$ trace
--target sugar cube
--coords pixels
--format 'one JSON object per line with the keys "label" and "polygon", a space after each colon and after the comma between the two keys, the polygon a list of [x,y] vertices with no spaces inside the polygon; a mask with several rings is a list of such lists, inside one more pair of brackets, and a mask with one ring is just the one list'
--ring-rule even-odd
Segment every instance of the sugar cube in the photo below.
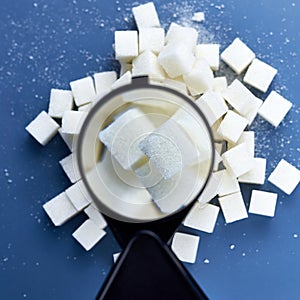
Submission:
{"label": "sugar cube", "polygon": [[171,247],[173,251],[178,258],[180,260],[184,262],[193,263],[195,263],[197,254],[198,247],[200,239],[200,237],[193,235],[186,234],[184,233],[176,232],[173,238]]}
{"label": "sugar cube", "polygon": [[191,70],[183,75],[183,78],[187,86],[192,89],[192,90],[198,94],[200,94],[204,93],[212,88],[214,75],[207,61],[203,59],[198,59],[194,64]]}
{"label": "sugar cube", "polygon": [[149,78],[160,80],[163,80],[165,77],[164,71],[161,66],[158,62],[157,56],[152,52],[148,50],[147,50],[143,52],[133,60],[132,65],[132,75],[135,76],[149,76]]}
{"label": "sugar cube", "polygon": [[248,84],[263,92],[267,91],[273,79],[277,73],[278,72],[276,69],[262,61],[258,59],[254,59],[248,69],[244,77],[243,81]]}
{"label": "sugar cube", "polygon": [[238,74],[242,73],[245,70],[255,57],[255,53],[243,42],[238,38],[236,38],[221,54],[221,56],[222,60]]}
{"label": "sugar cube", "polygon": [[96,93],[92,77],[86,77],[70,82],[71,89],[73,94],[76,105],[79,106],[83,105],[87,103],[92,102],[96,95]]}
{"label": "sugar cube", "polygon": [[78,228],[76,230],[72,235],[84,248],[87,252],[88,251],[96,245],[106,234],[106,232],[98,227],[95,223],[88,219]]}
{"label": "sugar cube", "polygon": [[63,113],[68,110],[72,110],[73,106],[73,95],[71,91],[65,90],[55,89],[51,89],[48,113],[51,117],[58,118],[62,118]]}
{"label": "sugar cube", "polygon": [[243,131],[246,127],[248,123],[247,119],[230,110],[226,113],[226,114],[220,125],[218,129],[218,133],[223,136],[224,139],[232,143],[236,143],[240,137]]}
{"label": "sugar cube", "polygon": [[138,35],[137,31],[132,30],[128,30],[126,31],[115,31],[114,35],[115,37],[115,58],[118,60],[125,62],[131,62],[134,57],[138,56],[139,51],[138,50]]}
{"label": "sugar cube", "polygon": [[61,127],[58,131],[61,137],[71,152],[76,150],[77,143],[76,143],[78,135],[68,134],[63,132]]}
{"label": "sugar cube", "polygon": [[225,170],[220,170],[222,171],[215,172],[214,175],[217,176],[219,184],[217,190],[217,192],[220,197],[225,196],[230,194],[235,193],[240,191],[240,187],[238,181],[229,171]]}
{"label": "sugar cube", "polygon": [[132,80],[132,75],[130,71],[128,71],[125,73],[117,80],[112,84],[112,89],[116,89],[122,86],[131,84]]}
{"label": "sugar cube", "polygon": [[266,192],[267,191],[252,190],[251,198],[250,203],[249,209],[249,213],[261,215],[265,216],[274,217],[275,213],[277,199],[278,195],[276,193]]}
{"label": "sugar cube", "polygon": [[65,173],[71,182],[72,183],[74,183],[81,179],[80,172],[79,174],[78,166],[75,153],[71,153],[71,154],[59,161],[59,162]]}
{"label": "sugar cube", "polygon": [[148,3],[137,6],[132,8],[133,15],[137,26],[139,30],[143,28],[160,27],[160,23],[157,12],[156,10],[153,2],[148,2]]}
{"label": "sugar cube", "polygon": [[247,150],[254,158],[255,150],[255,132],[253,131],[243,131],[241,135],[237,142],[234,144],[230,143],[226,144],[228,145],[228,148],[227,149],[229,150],[235,146],[240,144],[245,143],[247,148]]}
{"label": "sugar cube", "polygon": [[217,219],[219,212],[219,207],[215,206],[216,205],[208,204],[202,205],[198,202],[195,203],[195,204],[189,212],[183,223],[184,225],[185,226],[209,233],[212,233],[214,229]]}
{"label": "sugar cube", "polygon": [[276,92],[272,91],[263,103],[258,112],[260,116],[267,120],[271,124],[276,127],[280,124],[292,106],[292,103],[286,99]]}
{"label": "sugar cube", "polygon": [[59,126],[45,111],[42,111],[39,115],[26,126],[26,131],[36,139],[43,146],[47,144],[55,135],[58,132]]}
{"label": "sugar cube", "polygon": [[222,77],[215,77],[213,81],[212,91],[213,89],[213,91],[222,95],[222,94],[227,88],[228,87],[227,82],[227,78],[224,76],[220,76]]}
{"label": "sugar cube", "polygon": [[103,216],[100,212],[94,205],[93,203],[84,209],[85,214],[89,217],[89,219],[95,223],[99,228],[104,229],[107,225],[107,223]]}
{"label": "sugar cube", "polygon": [[198,199],[199,203],[203,204],[207,203],[213,199],[218,194],[218,190],[220,182],[219,181],[219,177],[214,173],[212,173],[204,189]]}
{"label": "sugar cube", "polygon": [[79,181],[75,183],[65,191],[66,194],[76,209],[77,211],[81,211],[89,205],[92,201],[91,197],[89,196],[88,192],[85,187],[81,179]]}
{"label": "sugar cube", "polygon": [[219,197],[219,201],[226,223],[230,223],[238,221],[243,219],[248,218],[248,216],[247,212],[241,192],[237,192],[237,193],[232,194],[221,197]]}
{"label": "sugar cube", "polygon": [[250,171],[238,177],[238,181],[243,183],[254,184],[263,185],[265,180],[266,164],[266,159],[264,158],[254,158],[254,164]]}
{"label": "sugar cube", "polygon": [[144,51],[148,50],[153,52],[157,54],[161,51],[164,45],[165,41],[165,32],[163,28],[140,28],[139,31],[139,52],[141,53]]}
{"label": "sugar cube", "polygon": [[238,177],[246,173],[252,169],[254,164],[254,160],[252,156],[248,151],[247,147],[245,143],[242,143],[225,152],[222,156],[223,160],[223,163],[228,171],[232,173],[235,177]]}
{"label": "sugar cube", "polygon": [[111,89],[111,87],[113,84],[117,79],[117,75],[115,71],[108,71],[104,72],[96,73],[92,76],[94,77],[96,93],[97,95],[102,94],[100,95],[108,93]]}
{"label": "sugar cube", "polygon": [[55,226],[59,226],[61,225],[74,216],[78,213],[78,212],[71,202],[64,191],[62,193],[58,195],[49,201],[44,204],[43,207],[45,211]]}
{"label": "sugar cube", "polygon": [[235,79],[222,94],[222,95],[225,99],[236,111],[242,115],[244,115],[251,111],[256,104],[256,97],[237,79]]}
{"label": "sugar cube", "polygon": [[68,134],[74,135],[79,134],[81,127],[86,116],[87,115],[86,112],[80,111],[65,111],[62,118],[62,132]]}
{"label": "sugar cube", "polygon": [[299,183],[300,179],[300,170],[299,170],[295,167],[286,161],[287,160],[282,159],[278,164],[269,177],[268,180],[270,182],[280,189],[285,193],[289,195],[293,192]]}
{"label": "sugar cube", "polygon": [[219,68],[219,53],[220,45],[218,44],[198,44],[195,49],[195,54],[197,59],[204,59],[206,60],[213,71],[217,71]]}
{"label": "sugar cube", "polygon": [[252,105],[250,110],[246,113],[242,114],[241,115],[248,120],[248,125],[250,126],[254,120],[256,116],[257,115],[259,110],[263,103],[263,101],[257,97],[254,97],[253,100],[251,100]]}

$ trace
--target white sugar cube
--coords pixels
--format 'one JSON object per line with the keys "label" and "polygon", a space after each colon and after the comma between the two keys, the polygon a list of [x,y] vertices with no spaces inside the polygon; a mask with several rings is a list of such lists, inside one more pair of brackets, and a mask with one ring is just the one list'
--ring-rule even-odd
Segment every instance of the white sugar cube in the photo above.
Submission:
{"label": "white sugar cube", "polygon": [[206,60],[213,71],[217,71],[219,68],[219,53],[220,45],[218,44],[198,44],[195,49],[195,54],[197,59],[204,59]]}
{"label": "white sugar cube", "polygon": [[258,112],[260,116],[261,116],[274,126],[277,127],[282,121],[292,106],[292,103],[274,91],[272,91],[263,103]]}
{"label": "white sugar cube", "polygon": [[215,172],[214,175],[217,176],[219,183],[218,189],[217,190],[218,194],[220,197],[225,196],[230,194],[235,193],[240,191],[240,187],[238,181],[229,171],[225,170],[220,170],[222,171]]}
{"label": "white sugar cube", "polygon": [[87,103],[92,102],[96,95],[96,93],[92,77],[86,77],[81,79],[80,79],[70,82],[71,89],[73,94],[76,105],[79,106],[83,105]]}
{"label": "white sugar cube", "polygon": [[244,131],[241,135],[236,144],[228,143],[228,150],[229,150],[235,146],[240,144],[245,143],[247,148],[247,150],[254,158],[255,150],[255,132],[253,131]]}
{"label": "white sugar cube", "polygon": [[104,129],[99,133],[99,138],[106,146],[119,163],[124,169],[130,169],[130,167],[144,156],[144,153],[140,150],[139,146],[139,142],[148,134],[152,133],[155,128],[153,124],[147,116],[140,110],[136,108],[133,108],[126,111],[121,115],[112,123]]}
{"label": "white sugar cube", "polygon": [[266,159],[264,158],[254,158],[254,164],[251,170],[244,174],[240,176],[239,175],[238,181],[243,183],[254,184],[263,185],[265,180],[266,164]]}
{"label": "white sugar cube", "polygon": [[81,177],[78,169],[78,165],[76,157],[76,154],[72,153],[60,161],[59,162],[65,173],[71,182],[72,183],[74,183],[81,179]]}
{"label": "white sugar cube", "polygon": [[238,112],[242,115],[244,115],[251,111],[257,102],[255,98],[257,98],[237,79],[235,79],[222,94],[222,95],[229,104]]}
{"label": "white sugar cube", "polygon": [[200,237],[192,235],[176,232],[173,238],[171,247],[173,251],[178,258],[180,260],[184,262],[193,263],[195,263],[197,254]]}
{"label": "white sugar cube", "polygon": [[78,135],[68,134],[63,132],[61,127],[58,131],[61,137],[69,149],[71,151],[75,151],[76,149],[77,144],[76,143]]}
{"label": "white sugar cube", "polygon": [[137,6],[132,8],[133,15],[137,26],[139,30],[142,28],[160,27],[160,23],[157,12],[156,10],[153,2],[148,2],[148,3]]}
{"label": "white sugar cube", "polygon": [[195,204],[189,212],[183,223],[185,227],[186,226],[189,227],[209,233],[212,233],[214,229],[220,209],[217,206],[209,204],[202,205],[198,202],[195,203]]}
{"label": "white sugar cube", "polygon": [[164,71],[161,66],[158,62],[157,56],[152,52],[148,50],[146,50],[134,59],[132,63],[132,76],[149,76],[149,78],[160,80],[163,80],[165,77]]}
{"label": "white sugar cube", "polygon": [[273,171],[267,180],[287,194],[290,195],[295,189],[299,183],[300,179],[300,170],[299,170],[295,167],[283,159],[282,159]]}
{"label": "white sugar cube", "polygon": [[78,213],[78,212],[71,202],[64,191],[62,193],[58,195],[49,201],[44,204],[43,207],[45,211],[55,226],[59,226],[61,225],[74,216]]}
{"label": "white sugar cube", "polygon": [[190,71],[182,75],[185,82],[189,89],[191,88],[195,93],[200,94],[204,93],[209,90],[212,89],[214,76],[212,71],[207,61],[203,59],[198,59],[195,63]]}
{"label": "white sugar cube", "polygon": [[193,67],[195,61],[195,57],[190,47],[183,43],[177,43],[173,44],[170,44],[164,47],[160,53],[158,57],[158,61],[169,76],[169,77],[174,78],[182,75],[191,71]]}
{"label": "white sugar cube", "polygon": [[277,199],[278,195],[276,193],[266,192],[267,191],[252,190],[251,198],[250,203],[249,209],[249,213],[261,215],[265,216],[274,217],[275,213]]}
{"label": "white sugar cube", "polygon": [[131,62],[134,57],[138,56],[139,51],[138,50],[138,35],[137,31],[129,30],[125,31],[116,31],[114,32],[115,42],[115,58],[118,60],[125,62]]}
{"label": "white sugar cube", "polygon": [[96,94],[99,95],[99,94],[102,95],[107,93],[110,91],[113,84],[117,79],[117,75],[115,71],[105,71],[107,72],[103,72],[97,73],[93,75],[95,83]]}
{"label": "white sugar cube", "polygon": [[256,97],[254,97],[252,101],[251,99],[252,106],[250,110],[246,113],[241,115],[248,120],[248,125],[250,126],[254,120],[257,115],[259,110],[263,103],[264,102],[260,99]]}
{"label": "white sugar cube", "polygon": [[85,249],[87,251],[88,251],[96,245],[106,234],[106,232],[98,227],[95,223],[88,219],[78,228],[76,230],[72,235]]}
{"label": "white sugar cube", "polygon": [[62,118],[63,113],[68,110],[72,110],[73,106],[73,95],[71,91],[65,90],[55,89],[51,89],[48,113],[51,117],[58,118]]}
{"label": "white sugar cube", "polygon": [[238,74],[242,73],[245,70],[255,57],[255,53],[243,42],[238,38],[237,38],[221,53],[221,57],[224,62],[228,65]]}
{"label": "white sugar cube", "polygon": [[47,144],[56,134],[58,132],[59,126],[45,111],[42,111],[39,115],[26,126],[26,131],[36,139],[43,146]]}
{"label": "white sugar cube", "polygon": [[253,157],[248,151],[247,147],[245,143],[241,143],[243,144],[238,145],[227,151],[222,155],[223,161],[223,163],[228,171],[232,173],[235,177],[238,177],[246,173],[252,169],[254,164],[254,161]]}
{"label": "white sugar cube", "polygon": [[95,223],[99,228],[104,229],[107,225],[107,223],[103,216],[100,212],[94,205],[95,204],[90,204],[89,206],[84,209],[85,214],[89,217],[89,219]]}
{"label": "white sugar cube", "polygon": [[276,69],[262,61],[258,59],[254,59],[248,69],[244,77],[243,81],[248,84],[263,92],[267,91],[273,79],[277,73],[278,72]]}
{"label": "white sugar cube", "polygon": [[222,77],[215,77],[213,81],[213,84],[212,89],[214,92],[222,94],[227,88],[228,87],[227,82],[227,78],[224,76],[220,76]]}
{"label": "white sugar cube", "polygon": [[81,211],[89,205],[92,201],[91,197],[89,196],[88,192],[85,187],[82,181],[80,180],[67,189],[66,190],[65,192],[68,197],[76,209],[77,211]]}
{"label": "white sugar cube", "polygon": [[82,124],[87,114],[85,113],[87,112],[79,111],[65,111],[62,118],[62,132],[65,133],[73,135],[79,134]]}
{"label": "white sugar cube", "polygon": [[213,173],[212,173],[203,191],[199,197],[198,200],[202,205],[209,202],[210,201],[218,194],[218,190],[220,182],[219,181],[219,177]]}
{"label": "white sugar cube", "polygon": [[247,127],[248,123],[247,119],[230,110],[229,110],[222,121],[218,129],[218,133],[223,136],[224,139],[232,143],[236,143],[240,137],[243,132],[243,130]]}
{"label": "white sugar cube", "polygon": [[148,50],[153,52],[157,54],[161,51],[164,45],[165,41],[165,33],[163,28],[140,28],[139,31],[139,52],[141,53],[144,51]]}
{"label": "white sugar cube", "polygon": [[238,221],[243,219],[248,218],[248,216],[244,201],[241,192],[237,192],[237,193],[232,194],[221,197],[219,197],[219,201],[226,223],[230,223]]}
{"label": "white sugar cube", "polygon": [[114,253],[113,256],[113,260],[115,264],[118,258],[121,253],[122,252],[117,252],[119,253]]}
{"label": "white sugar cube", "polygon": [[127,71],[127,72],[123,74],[120,78],[113,83],[112,88],[112,89],[116,89],[122,86],[131,84],[132,80],[132,75],[130,71]]}
{"label": "white sugar cube", "polygon": [[173,119],[170,119],[140,142],[140,148],[150,160],[165,179],[168,179],[182,170],[184,166],[191,164],[198,160],[198,153],[194,144],[181,126],[176,123]]}
{"label": "white sugar cube", "polygon": [[201,22],[205,21],[205,16],[204,12],[196,12],[193,14],[192,21],[197,22]]}

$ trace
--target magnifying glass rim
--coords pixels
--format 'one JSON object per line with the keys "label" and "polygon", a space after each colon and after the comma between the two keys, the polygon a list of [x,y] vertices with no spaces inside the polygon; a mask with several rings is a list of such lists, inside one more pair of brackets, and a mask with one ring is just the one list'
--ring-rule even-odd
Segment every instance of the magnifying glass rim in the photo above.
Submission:
{"label": "magnifying glass rim", "polygon": [[[199,107],[190,99],[185,95],[178,91],[171,88],[148,82],[148,77],[137,77],[132,79],[132,83],[120,87],[110,92],[104,96],[92,107],[82,125],[77,142],[77,146],[76,157],[79,173],[86,189],[96,205],[101,207],[105,207],[105,214],[110,217],[117,220],[123,221],[127,218],[126,222],[135,223],[145,223],[158,221],[171,216],[181,211],[193,202],[195,202],[202,193],[208,182],[212,173],[215,158],[214,143],[212,132],[206,117]],[[152,219],[154,220],[138,220],[119,214],[106,205],[99,199],[90,186],[86,177],[83,166],[82,160],[81,160],[83,148],[83,142],[84,136],[89,124],[90,117],[95,115],[105,104],[113,98],[126,92],[134,90],[142,89],[152,89],[161,90],[165,92],[168,92],[182,99],[190,105],[200,116],[206,127],[210,140],[212,152],[212,158],[210,163],[208,175],[202,187],[197,194],[191,201],[177,210],[160,218]],[[102,205],[97,205],[99,201]]]}

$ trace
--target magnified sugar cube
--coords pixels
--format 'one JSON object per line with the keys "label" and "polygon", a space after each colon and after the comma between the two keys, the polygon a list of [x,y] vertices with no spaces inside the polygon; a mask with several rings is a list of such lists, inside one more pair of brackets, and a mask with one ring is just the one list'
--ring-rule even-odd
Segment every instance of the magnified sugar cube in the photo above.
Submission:
{"label": "magnified sugar cube", "polygon": [[88,219],[78,228],[76,230],[72,235],[84,248],[87,252],[88,251],[96,245],[106,234],[106,232],[98,227],[95,223]]}
{"label": "magnified sugar cube", "polygon": [[247,127],[248,123],[247,119],[246,119],[234,112],[230,110],[229,110],[222,121],[218,129],[218,133],[223,136],[224,139],[232,143],[236,143],[240,137],[244,129]]}
{"label": "magnified sugar cube", "polygon": [[222,95],[229,104],[238,112],[242,115],[244,115],[251,111],[256,104],[256,97],[237,79],[235,79],[222,94]]}
{"label": "magnified sugar cube", "polygon": [[254,59],[248,69],[244,77],[243,81],[259,90],[263,92],[266,92],[278,71],[276,69],[262,61],[258,59]]}
{"label": "magnified sugar cube", "polygon": [[139,145],[140,141],[146,136],[154,131],[155,127],[148,117],[142,111],[137,108],[131,108],[126,111],[122,114],[112,123],[104,129],[99,133],[99,139],[101,140],[124,169],[130,169],[132,165],[142,158],[145,154],[140,150]]}
{"label": "magnified sugar cube", "polygon": [[125,62],[131,62],[134,57],[138,56],[139,51],[138,50],[138,35],[137,31],[132,30],[128,30],[126,31],[116,31],[114,32],[115,42],[115,58],[118,60]]}
{"label": "magnified sugar cube", "polygon": [[65,90],[55,89],[51,89],[50,95],[50,99],[48,113],[51,117],[58,118],[62,118],[63,112],[68,110],[72,110],[73,106],[73,95],[71,91]]}
{"label": "magnified sugar cube", "polygon": [[273,184],[285,193],[289,195],[293,192],[299,183],[300,179],[300,170],[299,170],[295,167],[286,161],[287,160],[282,159],[273,171],[267,180]]}
{"label": "magnified sugar cube", "polygon": [[158,57],[158,61],[163,68],[169,76],[169,77],[174,78],[182,75],[191,71],[193,67],[195,61],[195,57],[191,49],[186,44],[182,43],[177,43],[173,44],[170,44],[164,47],[160,53]]}
{"label": "magnified sugar cube", "polygon": [[71,89],[73,94],[76,105],[79,106],[83,105],[90,102],[95,98],[96,94],[94,83],[92,77],[86,77],[70,82]]}
{"label": "magnified sugar cube", "polygon": [[218,194],[218,190],[220,183],[219,175],[218,177],[216,174],[217,173],[212,173],[203,191],[199,197],[198,200],[202,205],[209,202],[210,201]]}
{"label": "magnified sugar cube", "polygon": [[197,93],[200,94],[204,93],[209,90],[212,89],[214,76],[212,71],[209,65],[206,60],[202,59],[197,59],[190,72],[183,74],[183,78],[187,86]]}
{"label": "magnified sugar cube", "polygon": [[125,73],[117,80],[112,84],[112,89],[116,89],[122,86],[126,85],[131,84],[132,80],[132,75],[130,71],[128,71]]}
{"label": "magnified sugar cube", "polygon": [[256,116],[257,115],[259,110],[263,103],[264,102],[260,99],[256,97],[254,97],[252,103],[252,108],[246,113],[241,115],[248,120],[248,125],[250,126],[254,120]]}
{"label": "magnified sugar cube", "polygon": [[222,171],[214,172],[215,176],[217,176],[219,184],[218,187],[217,192],[220,197],[234,193],[238,192],[240,191],[240,187],[237,179],[229,171],[225,170],[220,170]]}
{"label": "magnified sugar cube", "polygon": [[107,225],[107,224],[103,216],[100,212],[94,205],[95,204],[90,204],[89,206],[84,209],[85,214],[89,217],[90,220],[96,224],[99,228],[104,229]]}
{"label": "magnified sugar cube", "polygon": [[156,9],[153,2],[148,2],[148,3],[137,6],[132,8],[133,15],[137,26],[139,30],[143,28],[158,27],[160,27],[160,23]]}
{"label": "magnified sugar cube", "polygon": [[282,121],[292,106],[292,103],[286,99],[276,92],[272,91],[263,103],[258,112],[261,117],[262,117],[274,126],[277,127]]}
{"label": "magnified sugar cube", "polygon": [[255,148],[255,132],[253,131],[243,131],[241,135],[237,142],[234,144],[230,143],[226,144],[228,145],[228,151],[237,145],[244,143],[246,144],[247,150],[254,158]]}
{"label": "magnified sugar cube", "polygon": [[232,194],[221,197],[219,197],[219,201],[226,223],[230,223],[238,221],[243,219],[248,218],[248,216],[244,201],[241,192],[237,192],[237,193]]}
{"label": "magnified sugar cube", "polygon": [[43,146],[47,144],[56,134],[58,132],[59,126],[45,111],[42,111],[39,115],[26,126],[26,131],[38,141]]}
{"label": "magnified sugar cube", "polygon": [[81,127],[87,114],[86,112],[80,111],[65,111],[62,118],[62,132],[68,134],[72,134],[74,135],[79,134]]}
{"label": "magnified sugar cube", "polygon": [[238,74],[242,73],[245,70],[255,57],[255,53],[243,42],[238,38],[236,38],[221,54],[221,59]]}
{"label": "magnified sugar cube", "polygon": [[173,238],[171,247],[173,251],[178,258],[180,260],[184,262],[193,263],[195,263],[197,254],[200,237],[183,233],[176,232]]}
{"label": "magnified sugar cube", "polygon": [[168,179],[182,170],[183,167],[197,161],[198,157],[198,153],[196,147],[185,132],[184,129],[173,120],[170,119],[140,142],[140,148],[143,152],[150,160],[166,180]]}
{"label": "magnified sugar cube", "polygon": [[153,79],[163,80],[165,77],[164,71],[161,66],[158,62],[157,56],[152,52],[148,50],[146,50],[134,59],[132,63],[132,75],[135,76],[148,76]]}
{"label": "magnified sugar cube", "polygon": [[72,183],[74,183],[81,179],[80,172],[79,174],[78,166],[76,158],[76,154],[72,153],[60,161],[59,162],[65,173]]}
{"label": "magnified sugar cube", "polygon": [[88,192],[85,187],[81,179],[79,181],[75,183],[65,191],[66,195],[67,195],[74,206],[78,211],[81,211],[89,205],[92,201],[91,197],[89,196]]}
{"label": "magnified sugar cube", "polygon": [[45,211],[55,226],[59,226],[61,225],[74,216],[78,213],[78,212],[71,202],[64,191],[62,193],[58,195],[49,201],[44,204],[43,207]]}
{"label": "magnified sugar cube", "polygon": [[262,158],[254,158],[254,164],[251,170],[244,174],[240,176],[239,175],[238,181],[243,183],[254,184],[263,185],[265,180],[266,164],[266,159]]}
{"label": "magnified sugar cube", "polygon": [[267,191],[252,190],[251,198],[250,203],[249,209],[249,213],[261,215],[265,216],[274,217],[275,213],[276,206],[277,200],[278,195],[276,193],[266,192]]}
{"label": "magnified sugar cube", "polygon": [[139,52],[141,53],[146,50],[151,51],[157,54],[161,51],[164,45],[165,41],[165,32],[163,28],[140,28],[139,31]]}
{"label": "magnified sugar cube", "polygon": [[228,87],[227,82],[227,78],[224,76],[220,76],[222,77],[215,77],[213,81],[213,84],[212,89],[214,92],[222,94],[227,88]]}
{"label": "magnified sugar cube", "polygon": [[115,71],[108,71],[104,72],[96,73],[92,76],[94,77],[96,93],[97,95],[100,94],[105,94],[109,92],[110,91],[113,84],[117,79],[117,75]]}
{"label": "magnified sugar cube", "polygon": [[232,173],[235,177],[238,177],[246,173],[252,169],[254,164],[254,160],[253,157],[248,151],[247,147],[245,143],[241,143],[243,144],[238,145],[227,151],[222,155],[223,161],[223,163],[228,171]]}
{"label": "magnified sugar cube", "polygon": [[195,50],[195,54],[197,59],[204,59],[206,60],[213,71],[217,71],[219,68],[219,55],[220,45],[218,44],[197,44]]}

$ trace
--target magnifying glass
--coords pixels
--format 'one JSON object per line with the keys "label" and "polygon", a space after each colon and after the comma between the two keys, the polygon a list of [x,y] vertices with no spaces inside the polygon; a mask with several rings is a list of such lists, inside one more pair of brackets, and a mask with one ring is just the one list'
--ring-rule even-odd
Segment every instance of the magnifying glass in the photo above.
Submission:
{"label": "magnifying glass", "polygon": [[214,159],[214,145],[209,125],[204,115],[196,104],[187,96],[173,89],[157,84],[148,84],[148,77],[138,77],[132,79],[132,84],[120,87],[106,95],[93,106],[82,126],[78,140],[77,157],[80,174],[87,191],[95,204],[105,217],[109,226],[123,249],[122,253],[102,288],[97,299],[169,299],[172,295],[178,299],[206,299],[205,295],[172,252],[166,245],[186,215],[205,187],[212,171]]}

